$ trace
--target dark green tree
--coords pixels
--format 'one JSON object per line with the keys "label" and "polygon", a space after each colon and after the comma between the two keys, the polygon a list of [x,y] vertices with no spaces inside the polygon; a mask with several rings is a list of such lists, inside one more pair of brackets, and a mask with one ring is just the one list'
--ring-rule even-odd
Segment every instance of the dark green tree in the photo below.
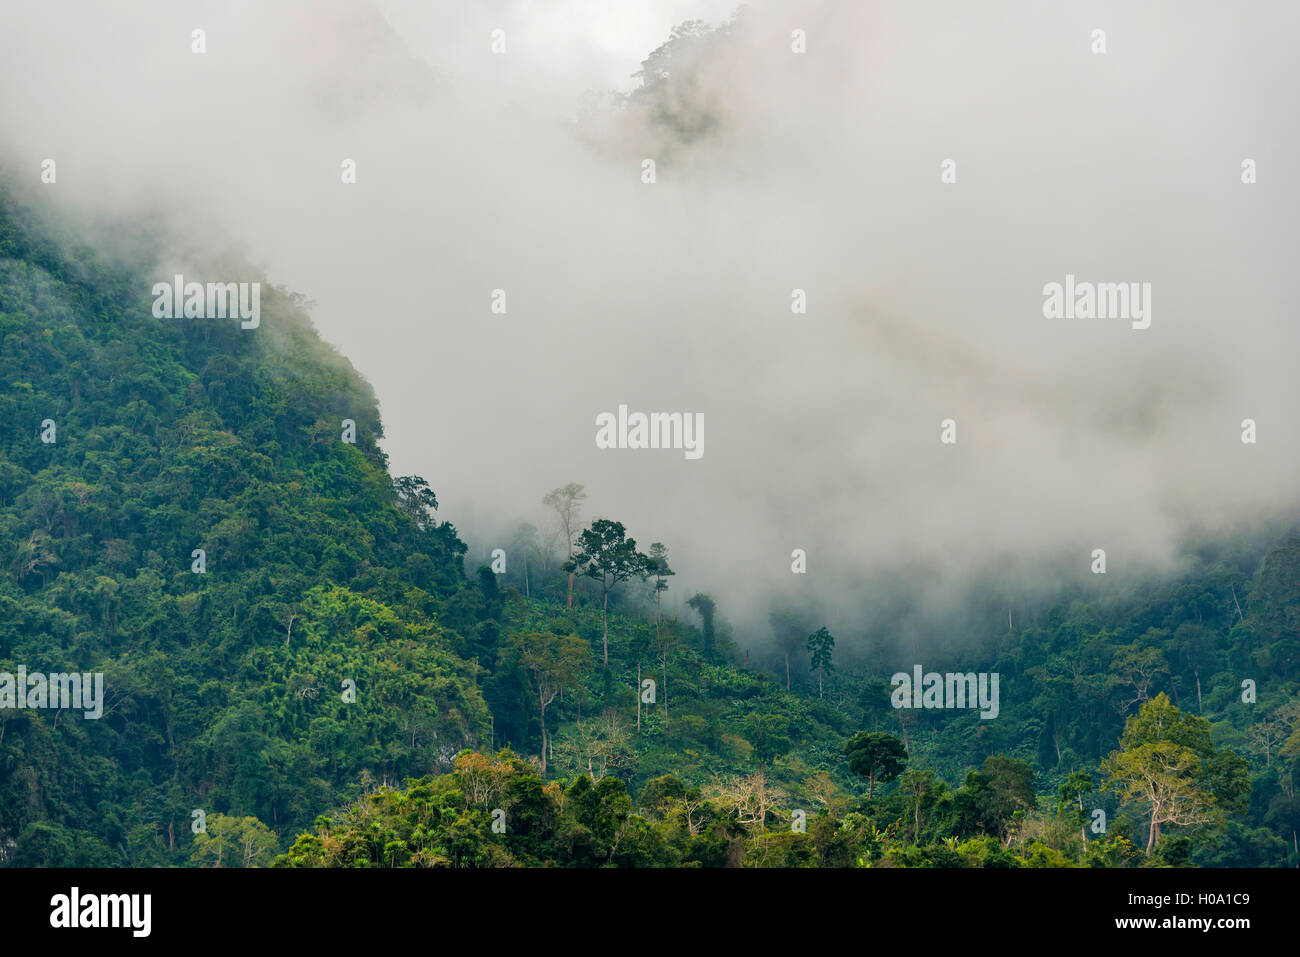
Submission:
{"label": "dark green tree", "polygon": [[835,641],[833,637],[825,627],[821,627],[814,633],[807,638],[807,646],[811,656],[811,667],[818,671],[818,682],[819,698],[824,697],[824,678],[826,674],[833,670],[832,657]]}
{"label": "dark green tree", "polygon": [[888,733],[863,731],[854,735],[845,746],[849,769],[854,773],[868,779],[869,786],[868,797],[874,797],[874,786],[877,781],[887,783],[897,777],[905,768],[907,761],[907,753],[899,739]]}
{"label": "dark green tree", "polygon": [[1001,755],[989,755],[979,769],[968,773],[964,787],[958,791],[955,799],[959,827],[968,833],[981,831],[996,836],[1005,844],[1010,824],[1017,813],[1030,810],[1037,804],[1033,785],[1034,769],[1025,761]]}
{"label": "dark green tree", "polygon": [[646,560],[646,571],[654,580],[653,588],[656,602],[656,614],[655,618],[657,631],[661,618],[661,596],[668,588],[667,578],[676,574],[668,565],[668,549],[664,544],[657,542],[651,545]]}
{"label": "dark green tree", "polygon": [[396,477],[393,482],[398,508],[405,514],[421,529],[428,528],[434,520],[432,514],[438,507],[436,496],[425,479],[417,475]]}
{"label": "dark green tree", "polygon": [[633,577],[647,574],[649,557],[636,551],[636,540],[626,537],[625,528],[621,523],[605,519],[597,519],[579,536],[576,554],[564,564],[565,571],[577,571],[587,577],[600,583],[602,595],[603,649],[603,661],[607,666],[609,661],[608,636],[608,600],[610,592],[616,585]]}
{"label": "dark green tree", "polygon": [[789,752],[792,746],[789,718],[781,714],[752,713],[747,716],[742,725],[746,739],[753,745],[755,755],[762,765],[767,765],[776,758]]}
{"label": "dark green tree", "polygon": [[703,652],[706,659],[712,660],[714,653],[716,604],[713,598],[706,594],[697,593],[685,603],[700,615],[703,635]]}

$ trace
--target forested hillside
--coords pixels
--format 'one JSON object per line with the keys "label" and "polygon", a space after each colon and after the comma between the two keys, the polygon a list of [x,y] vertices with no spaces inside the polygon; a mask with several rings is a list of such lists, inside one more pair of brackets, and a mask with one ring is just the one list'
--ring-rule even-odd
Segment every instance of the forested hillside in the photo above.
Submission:
{"label": "forested hillside", "polygon": [[[1179,579],[1038,603],[1003,623],[997,595],[972,612],[967,632],[916,655],[884,634],[829,634],[830,611],[770,609],[771,629],[759,635],[728,627],[719,601],[671,573],[671,541],[581,514],[582,487],[537,492],[567,536],[557,555],[522,533],[503,572],[466,562],[467,547],[438,512],[437,479],[389,475],[375,393],[348,362],[318,340],[301,298],[263,281],[261,325],[251,331],[230,320],[152,318],[149,268],[109,261],[0,196],[0,529],[0,672],[104,672],[103,718],[56,710],[0,708],[0,860],[7,865],[260,865],[1129,866],[1166,864],[1296,866],[1300,808],[1293,781],[1300,766],[1300,542],[1283,536],[1199,546]],[[890,677],[922,662],[927,670],[999,673],[999,713],[894,708]],[[689,599],[684,615],[661,612],[666,591]]]}
{"label": "forested hillside", "polygon": [[[91,251],[41,234],[8,205],[0,206],[0,399],[5,426],[0,444],[0,522],[7,551],[0,581],[0,671],[103,671],[105,715],[95,722],[54,712],[0,710],[0,849],[12,864],[147,865],[185,861],[192,845],[191,809],[232,810],[282,832],[299,828],[368,782],[424,773],[442,757],[487,740],[490,717],[458,639],[437,623],[438,604],[461,589],[461,543],[450,525],[432,520],[433,499],[416,486],[399,498],[374,441],[381,435],[374,394],[348,363],[321,345],[294,298],[277,289],[263,295],[261,328],[248,332],[232,321],[154,319],[149,311],[152,277],[102,264]],[[344,417],[356,421],[356,444],[339,441]],[[344,679],[361,688],[352,704],[340,700]],[[194,550],[206,552],[204,573],[194,572]],[[53,443],[40,440],[46,420],[54,422]]]}

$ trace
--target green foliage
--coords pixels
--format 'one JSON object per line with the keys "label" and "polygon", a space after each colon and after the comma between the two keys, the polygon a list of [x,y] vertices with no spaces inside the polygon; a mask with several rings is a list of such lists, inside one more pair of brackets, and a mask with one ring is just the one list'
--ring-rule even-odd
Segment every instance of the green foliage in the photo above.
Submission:
{"label": "green foliage", "polygon": [[892,735],[885,733],[863,731],[853,736],[844,747],[850,771],[868,779],[868,797],[873,796],[876,782],[887,783],[895,779],[906,766],[907,756],[902,742]]}
{"label": "green foliage", "polygon": [[[975,600],[961,629],[926,653],[931,668],[970,671],[972,658],[1001,675],[1002,709],[996,722],[969,711],[894,711],[888,696],[902,641],[876,634],[837,649],[828,629],[809,630],[836,609],[781,609],[769,616],[774,636],[734,632],[713,597],[693,592],[682,621],[662,602],[671,571],[663,542],[641,555],[621,523],[600,518],[576,536],[585,490],[575,482],[548,495],[572,559],[560,563],[533,528],[521,525],[511,577],[464,567],[466,550],[425,478],[389,476],[375,394],[347,361],[319,341],[299,297],[264,281],[262,326],[254,333],[212,320],[152,320],[148,276],[41,228],[0,200],[0,621],[0,671],[103,671],[108,699],[98,722],[58,711],[0,710],[0,863],[24,866],[259,866],[281,847],[280,866],[971,866],[1295,865],[1300,763],[1299,539],[1278,546],[1246,541],[1191,550],[1182,577],[1091,596],[1077,592],[1017,611],[1014,629],[998,594]],[[689,63],[722,33],[688,26],[650,57],[636,101],[685,143],[715,127],[689,89]],[[1258,703],[1242,701],[1240,674],[1258,681]],[[639,702],[638,676],[658,682],[655,700]],[[1110,815],[1106,834],[1089,833],[1094,808]],[[356,421],[356,445],[340,441],[341,419]],[[191,832],[192,810],[207,811],[207,834]],[[37,436],[44,419],[58,423],[53,445]],[[206,574],[191,572],[193,549],[206,550]],[[790,830],[792,811],[806,811],[807,832]]]}
{"label": "green foliage", "polygon": [[811,656],[810,667],[818,672],[818,694],[819,698],[823,697],[823,684],[825,675],[833,670],[832,658],[835,640],[824,626],[807,638],[807,647]]}
{"label": "green foliage", "polygon": [[[373,392],[348,363],[318,340],[296,296],[263,282],[262,324],[254,333],[214,320],[156,320],[150,314],[150,278],[34,229],[0,196],[0,416],[13,426],[0,433],[0,578],[0,671],[103,671],[107,701],[98,721],[59,711],[0,710],[0,859],[19,864],[148,865],[187,863],[199,842],[189,827],[192,809],[296,832],[327,808],[358,794],[365,779],[399,779],[445,766],[457,748],[487,740],[491,720],[461,637],[439,623],[441,603],[467,589],[461,564],[465,549],[451,525],[431,519],[436,500],[422,479],[391,481],[376,440],[383,435]],[[342,418],[357,422],[357,445],[340,442]],[[40,442],[38,425],[48,418],[57,424],[54,444]],[[207,551],[206,574],[190,571],[195,548]],[[342,700],[344,680],[356,683],[355,703]]]}
{"label": "green foliage", "polygon": [[[1128,718],[1118,751],[1113,752],[1101,765],[1109,777],[1102,787],[1141,807],[1149,820],[1147,855],[1152,855],[1164,824],[1192,828],[1218,828],[1226,824],[1226,810],[1244,811],[1251,786],[1245,761],[1231,751],[1219,751],[1212,743],[1210,722],[1181,712],[1163,692],[1142,706],[1137,715]],[[1177,860],[1186,862],[1191,849],[1184,848]]]}
{"label": "green foliage", "polygon": [[279,850],[276,837],[264,824],[252,817],[237,818],[218,813],[207,820],[205,830],[196,836],[190,858],[193,863],[202,867],[258,867],[268,865]]}
{"label": "green foliage", "polygon": [[1005,839],[1009,825],[1016,817],[1034,808],[1037,802],[1033,786],[1034,769],[1025,761],[1000,755],[991,755],[983,763],[979,770],[971,771],[967,776],[965,787],[956,800],[956,810],[962,829],[968,832],[984,832]]}

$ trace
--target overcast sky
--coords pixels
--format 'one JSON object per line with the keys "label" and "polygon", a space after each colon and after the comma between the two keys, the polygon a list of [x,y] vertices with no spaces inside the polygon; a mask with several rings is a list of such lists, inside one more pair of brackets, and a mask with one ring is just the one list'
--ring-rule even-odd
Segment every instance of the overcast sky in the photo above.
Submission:
{"label": "overcast sky", "polygon": [[[37,186],[42,159],[58,160],[58,182],[35,197],[82,213],[163,208],[177,234],[241,241],[271,277],[315,299],[317,327],[376,387],[394,473],[424,475],[479,557],[524,519],[545,526],[542,494],[571,480],[587,485],[592,513],[622,520],[640,543],[667,542],[677,571],[673,597],[710,589],[736,623],[757,629],[773,596],[813,597],[850,640],[885,576],[906,568],[912,584],[937,600],[978,571],[1004,567],[1008,589],[1055,581],[1057,565],[1085,575],[1093,548],[1105,548],[1112,580],[1165,564],[1190,531],[1228,534],[1291,517],[1297,491],[1296,136],[1296,4],[833,1],[753,4],[733,38],[701,67],[691,96],[719,119],[707,139],[672,149],[662,130],[629,115],[596,140],[573,124],[589,91],[633,89],[640,62],[685,19],[722,23],[735,11],[731,0],[499,2],[10,2],[0,32],[0,157]],[[690,461],[678,450],[598,450],[595,415],[618,408],[704,413],[704,457]],[[1072,273],[1081,281],[1151,283],[1150,328],[1119,319],[1045,319],[1043,287]],[[791,549],[808,550],[808,575],[791,574]],[[957,421],[957,444],[940,444],[940,420]],[[489,313],[494,288],[507,290],[507,315]],[[1258,421],[1258,443],[1241,443],[1242,419]],[[806,290],[808,314],[791,314],[792,289]],[[655,185],[641,183],[642,159],[659,161]],[[339,181],[344,158],[357,160],[357,184]],[[191,53],[193,29],[206,30],[207,53]],[[506,53],[491,52],[492,30],[505,30]],[[1242,183],[1244,159],[1256,161],[1257,183]],[[791,52],[795,29],[806,31],[807,53]],[[941,182],[943,160],[955,160],[956,183]]]}

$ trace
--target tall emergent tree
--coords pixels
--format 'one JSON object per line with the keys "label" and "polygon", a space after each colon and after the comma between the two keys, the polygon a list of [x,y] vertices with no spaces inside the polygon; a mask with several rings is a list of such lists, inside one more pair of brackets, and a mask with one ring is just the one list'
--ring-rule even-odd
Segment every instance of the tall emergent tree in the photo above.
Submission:
{"label": "tall emergent tree", "polygon": [[538,531],[536,527],[529,523],[521,523],[517,528],[511,543],[512,547],[518,551],[522,558],[523,572],[526,598],[531,598],[530,581],[528,562],[530,553],[535,555],[540,549]]}
{"label": "tall emergent tree", "polygon": [[[570,483],[565,486],[554,489],[543,498],[542,503],[555,511],[567,546],[568,562],[572,562],[573,558],[574,536],[580,524],[581,505],[586,498],[584,487],[577,483]],[[574,570],[566,567],[569,572],[566,607],[572,607]]]}
{"label": "tall emergent tree", "polygon": [[1101,765],[1108,778],[1102,788],[1143,806],[1149,821],[1146,855],[1151,856],[1164,824],[1193,827],[1222,824],[1228,810],[1243,811],[1250,795],[1250,785],[1246,761],[1230,750],[1213,747],[1210,721],[1180,711],[1163,692],[1143,704],[1136,715],[1127,718],[1119,750],[1111,753]]}
{"label": "tall emergent tree", "polygon": [[814,633],[807,638],[807,646],[811,656],[811,667],[817,670],[818,676],[819,698],[824,698],[824,680],[825,674],[833,670],[832,657],[835,640],[825,627],[821,627]]}
{"label": "tall emergent tree", "polygon": [[715,629],[714,621],[716,608],[716,603],[708,594],[698,593],[685,603],[701,616],[704,645],[703,649],[705,658],[711,661],[714,653]]}
{"label": "tall emergent tree", "polygon": [[575,570],[600,583],[602,590],[604,663],[608,665],[608,596],[614,586],[633,577],[647,574],[649,557],[636,551],[636,540],[626,537],[625,527],[620,523],[606,519],[597,519],[579,536],[577,553],[563,567],[572,574]]}
{"label": "tall emergent tree", "polygon": [[666,578],[676,574],[668,565],[668,549],[664,544],[657,542],[651,544],[647,559],[647,572],[654,580],[653,588],[656,600],[656,632],[658,631],[661,615],[661,595],[669,588]]}
{"label": "tall emergent tree", "polygon": [[799,649],[805,642],[810,629],[809,616],[802,611],[790,608],[780,608],[770,613],[769,618],[778,647],[784,658],[786,684],[786,690],[791,691],[791,655]]}
{"label": "tall emergent tree", "polygon": [[[646,573],[654,579],[653,589],[656,600],[655,631],[655,645],[660,654],[663,672],[663,709],[666,724],[668,720],[667,683],[667,667],[669,651],[676,640],[675,634],[663,635],[661,625],[661,594],[669,588],[666,578],[676,574],[668,565],[668,549],[664,544],[657,542],[651,545],[646,561]],[[640,725],[640,699],[638,690],[638,729]],[[638,688],[640,680],[640,669],[638,660]]]}

